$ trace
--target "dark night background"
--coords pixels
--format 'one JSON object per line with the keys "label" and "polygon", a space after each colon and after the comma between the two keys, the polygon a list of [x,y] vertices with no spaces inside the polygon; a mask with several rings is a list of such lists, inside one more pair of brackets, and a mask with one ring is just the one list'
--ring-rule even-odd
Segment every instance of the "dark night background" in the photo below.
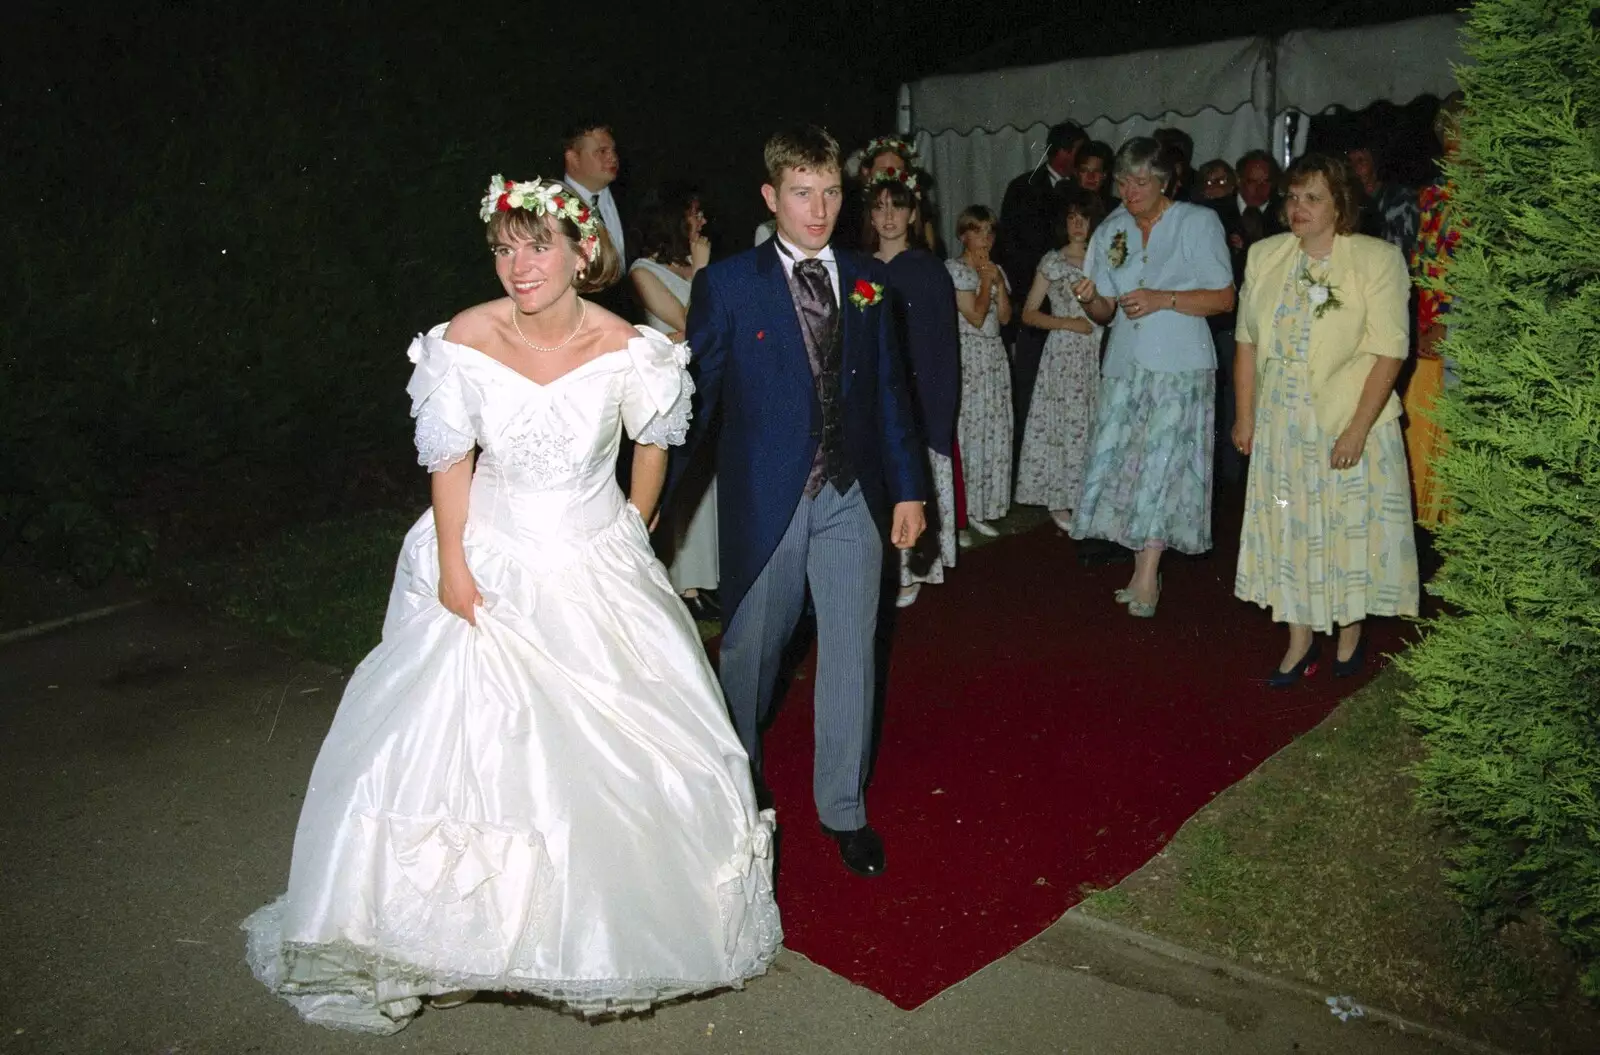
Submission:
{"label": "dark night background", "polygon": [[26,540],[32,553],[91,577],[162,550],[233,544],[285,524],[383,504],[416,504],[426,481],[410,463],[403,349],[411,335],[497,292],[474,209],[489,174],[560,176],[555,142],[563,125],[584,114],[612,123],[623,159],[622,190],[634,198],[664,178],[692,178],[704,189],[718,253],[744,248],[760,218],[761,142],[778,123],[797,117],[826,123],[848,148],[894,128],[897,85],[917,77],[1320,26],[1352,25],[1453,9],[1441,0],[1121,4],[838,2],[795,4],[374,4],[91,3],[7,5],[0,118],[9,174],[0,212],[5,237],[6,299],[0,331],[0,551]]}

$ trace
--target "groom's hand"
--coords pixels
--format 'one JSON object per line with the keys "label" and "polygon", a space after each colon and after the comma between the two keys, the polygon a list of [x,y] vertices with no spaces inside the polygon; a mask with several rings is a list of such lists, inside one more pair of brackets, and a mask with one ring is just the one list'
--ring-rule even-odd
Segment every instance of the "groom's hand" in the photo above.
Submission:
{"label": "groom's hand", "polygon": [[898,549],[908,549],[914,546],[926,527],[924,504],[918,500],[895,503],[890,538],[891,543]]}

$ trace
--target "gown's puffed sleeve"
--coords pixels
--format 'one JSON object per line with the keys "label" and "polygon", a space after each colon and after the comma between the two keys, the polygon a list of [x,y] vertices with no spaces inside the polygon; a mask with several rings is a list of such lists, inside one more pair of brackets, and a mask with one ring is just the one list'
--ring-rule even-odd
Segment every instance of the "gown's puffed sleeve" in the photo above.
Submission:
{"label": "gown's puffed sleeve", "polygon": [[687,343],[674,344],[652,330],[649,335],[632,339],[627,346],[632,368],[627,377],[621,408],[624,424],[630,436],[638,443],[665,447],[682,445],[685,441],[691,417],[691,401],[695,388],[687,369],[690,353]]}
{"label": "gown's puffed sleeve", "polygon": [[441,338],[442,326],[415,339],[408,350],[408,358],[416,365],[406,390],[412,401],[411,414],[416,419],[415,440],[419,463],[431,473],[445,471],[466,457],[476,446],[476,431],[469,403],[469,395],[457,359],[457,347]]}

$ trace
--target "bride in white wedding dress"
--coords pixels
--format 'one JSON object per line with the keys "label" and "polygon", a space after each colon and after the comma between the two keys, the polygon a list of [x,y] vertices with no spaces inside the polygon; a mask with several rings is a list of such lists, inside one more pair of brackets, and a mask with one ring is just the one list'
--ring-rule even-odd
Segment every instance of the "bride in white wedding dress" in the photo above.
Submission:
{"label": "bride in white wedding dress", "polygon": [[[379,646],[355,670],[315,764],[296,834],[287,893],[243,921],[252,972],[312,1023],[379,1034],[401,1030],[429,996],[445,1007],[480,989],[530,993],[587,1014],[637,1010],[667,999],[732,986],[765,972],[782,938],[771,882],[772,811],[757,813],[746,759],[691,619],[651,550],[646,525],[661,495],[668,444],[682,444],[689,417],[688,350],[648,328],[634,328],[577,296],[615,279],[619,262],[587,206],[558,182],[506,183],[496,176],[480,210],[506,297],[465,311],[412,342],[410,392],[420,461],[431,472],[433,503],[404,540]],[[624,427],[636,444],[629,500],[616,485],[613,467]]]}

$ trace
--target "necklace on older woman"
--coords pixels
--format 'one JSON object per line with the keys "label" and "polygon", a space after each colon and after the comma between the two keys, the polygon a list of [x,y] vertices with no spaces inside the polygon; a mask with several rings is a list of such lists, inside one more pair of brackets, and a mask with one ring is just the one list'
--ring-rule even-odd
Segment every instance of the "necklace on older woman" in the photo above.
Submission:
{"label": "necklace on older woman", "polygon": [[1164,213],[1171,204],[1172,200],[1162,197],[1157,207],[1148,218],[1136,217],[1136,223],[1146,243],[1156,223],[1160,220]]}
{"label": "necklace on older woman", "polygon": [[514,303],[512,307],[512,319],[515,331],[524,344],[535,351],[550,352],[563,348],[575,338],[582,328],[586,312],[586,302],[579,298],[580,309],[577,323],[569,335],[556,345],[547,347],[535,344],[526,338],[521,330],[518,318],[519,312]]}

